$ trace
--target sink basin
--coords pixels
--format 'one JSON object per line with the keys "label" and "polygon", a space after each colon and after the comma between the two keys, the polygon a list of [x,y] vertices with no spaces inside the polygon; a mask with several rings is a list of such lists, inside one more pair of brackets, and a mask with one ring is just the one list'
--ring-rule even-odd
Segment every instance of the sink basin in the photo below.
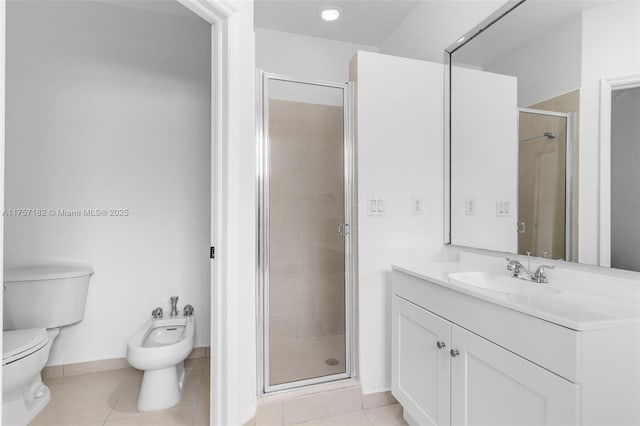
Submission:
{"label": "sink basin", "polygon": [[547,284],[540,284],[509,276],[507,273],[503,274],[483,272],[457,272],[446,275],[452,283],[458,283],[486,290],[507,294],[530,296],[539,296],[559,293],[562,291]]}

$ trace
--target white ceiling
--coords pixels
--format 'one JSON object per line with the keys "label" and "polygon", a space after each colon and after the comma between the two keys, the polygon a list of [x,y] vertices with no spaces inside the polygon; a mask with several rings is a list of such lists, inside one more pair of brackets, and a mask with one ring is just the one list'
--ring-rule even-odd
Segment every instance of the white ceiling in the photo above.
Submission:
{"label": "white ceiling", "polygon": [[525,43],[538,37],[569,20],[578,18],[581,12],[590,8],[600,7],[617,3],[623,3],[629,0],[558,0],[554,1],[542,0],[528,0],[459,50],[454,53],[454,61],[457,63],[483,67]]}
{"label": "white ceiling", "polygon": [[[378,46],[385,41],[417,4],[421,0],[329,0],[325,1],[311,0],[255,0],[254,6],[255,14],[255,26],[258,27],[353,43]],[[338,5],[343,11],[343,15],[337,22],[325,22],[320,19],[319,12],[321,5]]]}

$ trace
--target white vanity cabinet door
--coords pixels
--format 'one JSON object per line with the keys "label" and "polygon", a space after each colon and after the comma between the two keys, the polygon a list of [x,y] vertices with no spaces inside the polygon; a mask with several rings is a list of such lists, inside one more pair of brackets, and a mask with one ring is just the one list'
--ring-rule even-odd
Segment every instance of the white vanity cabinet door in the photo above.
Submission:
{"label": "white vanity cabinet door", "polygon": [[450,425],[450,369],[451,361],[449,353],[451,338],[451,324],[443,319],[395,295],[392,301],[392,393],[420,426],[435,425]]}
{"label": "white vanity cabinet door", "polygon": [[494,426],[537,425],[579,425],[579,386],[572,383],[488,341],[457,326],[453,326],[452,335],[453,349],[460,353],[451,359],[451,424],[456,425],[490,425]]}

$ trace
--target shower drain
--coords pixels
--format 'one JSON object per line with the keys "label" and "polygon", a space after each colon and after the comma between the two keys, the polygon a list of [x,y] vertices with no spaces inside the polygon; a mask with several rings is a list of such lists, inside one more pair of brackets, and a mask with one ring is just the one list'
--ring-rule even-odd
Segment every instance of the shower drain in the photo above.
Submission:
{"label": "shower drain", "polygon": [[325,360],[325,364],[331,366],[335,366],[339,364],[339,361],[337,359],[333,358],[330,358]]}

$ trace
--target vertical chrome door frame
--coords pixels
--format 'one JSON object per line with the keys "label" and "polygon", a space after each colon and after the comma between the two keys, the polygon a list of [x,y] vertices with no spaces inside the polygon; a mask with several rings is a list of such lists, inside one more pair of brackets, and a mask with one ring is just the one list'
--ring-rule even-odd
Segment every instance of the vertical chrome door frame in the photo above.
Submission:
{"label": "vertical chrome door frame", "polygon": [[[257,298],[258,359],[257,364],[259,395],[287,390],[300,387],[355,377],[355,327],[354,248],[353,232],[355,219],[354,215],[355,185],[354,179],[355,161],[353,129],[353,87],[351,83],[339,83],[299,79],[257,70],[257,100],[256,104],[258,157],[257,162],[257,185],[258,189],[257,200],[258,211],[257,278],[258,285]],[[343,93],[344,129],[344,218],[349,230],[344,237],[345,244],[345,372],[275,385],[270,385],[269,368],[269,230],[269,121],[269,83],[272,80],[341,89]]]}
{"label": "vertical chrome door frame", "polygon": [[573,113],[567,113],[528,108],[518,108],[518,130],[519,128],[520,113],[525,113],[561,117],[565,118],[566,131],[565,176],[565,260],[572,261],[574,252],[573,235],[574,192],[574,132]]}

